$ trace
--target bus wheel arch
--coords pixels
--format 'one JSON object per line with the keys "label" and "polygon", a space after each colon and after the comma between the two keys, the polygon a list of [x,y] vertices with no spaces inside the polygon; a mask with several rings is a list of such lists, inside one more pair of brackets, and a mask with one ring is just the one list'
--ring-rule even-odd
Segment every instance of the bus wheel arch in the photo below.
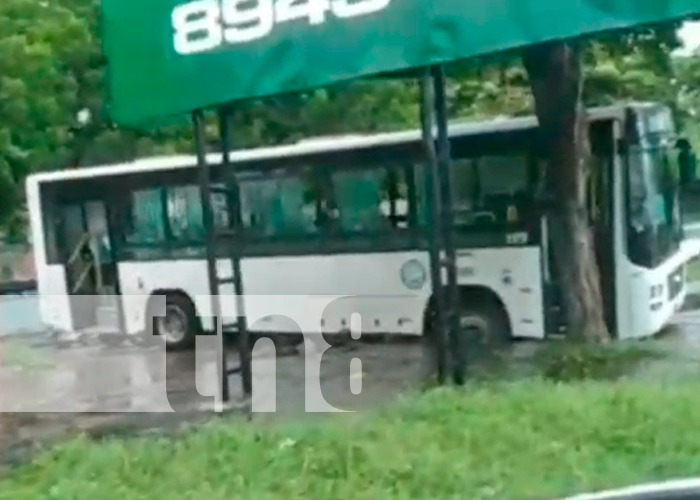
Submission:
{"label": "bus wheel arch", "polygon": [[[152,292],[149,298],[146,309],[146,334],[163,336],[166,342],[166,347],[170,350],[183,350],[193,346],[197,335],[203,330],[194,302],[188,294],[180,289],[159,289]],[[165,298],[165,308],[160,307],[161,296]]]}
{"label": "bus wheel arch", "polygon": [[[488,287],[476,285],[459,286],[459,306],[460,326],[465,329],[469,329],[472,334],[469,338],[472,348],[475,339],[482,343],[481,347],[491,352],[497,351],[509,344],[512,338],[512,329],[511,320],[504,302],[496,292]],[[435,298],[431,296],[425,308],[423,323],[424,336],[426,343],[434,345],[434,338],[430,333],[435,331],[433,327],[435,319]]]}

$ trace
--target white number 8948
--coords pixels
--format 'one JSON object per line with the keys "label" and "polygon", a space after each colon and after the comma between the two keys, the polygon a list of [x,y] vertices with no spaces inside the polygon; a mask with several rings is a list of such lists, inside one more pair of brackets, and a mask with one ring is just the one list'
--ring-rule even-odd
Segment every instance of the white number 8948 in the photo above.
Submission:
{"label": "white number 8948", "polygon": [[177,53],[184,55],[199,53],[214,49],[224,43],[231,44],[245,43],[270,35],[275,24],[300,19],[307,19],[310,24],[315,25],[325,23],[327,11],[340,18],[350,18],[373,13],[382,10],[390,4],[391,0],[195,0],[173,8],[172,23],[174,31],[174,48]]}

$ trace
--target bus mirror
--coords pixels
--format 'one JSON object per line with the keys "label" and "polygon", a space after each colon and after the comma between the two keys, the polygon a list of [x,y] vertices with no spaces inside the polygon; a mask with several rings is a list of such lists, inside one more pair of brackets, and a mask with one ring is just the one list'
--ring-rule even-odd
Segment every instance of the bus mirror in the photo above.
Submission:
{"label": "bus mirror", "polygon": [[697,160],[695,154],[689,141],[684,138],[679,138],[676,143],[676,148],[678,151],[678,162],[680,182],[682,189],[686,190],[689,188],[693,187],[696,182],[696,168]]}

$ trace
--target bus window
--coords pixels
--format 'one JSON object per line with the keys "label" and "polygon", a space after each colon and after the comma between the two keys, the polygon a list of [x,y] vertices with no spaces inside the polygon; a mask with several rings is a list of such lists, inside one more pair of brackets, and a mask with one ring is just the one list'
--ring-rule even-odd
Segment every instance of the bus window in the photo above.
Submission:
{"label": "bus window", "polygon": [[408,213],[407,187],[401,171],[383,167],[370,170],[352,171],[337,171],[332,174],[332,179],[334,190],[334,200],[339,213],[340,231],[345,232],[378,232],[407,227]]}
{"label": "bus window", "polygon": [[[195,185],[168,187],[166,193],[167,216],[172,237],[175,241],[188,242],[203,242],[206,236],[203,220],[203,211],[199,186]],[[230,228],[229,204],[225,194],[221,192],[211,193],[211,202],[214,227],[220,229]]]}
{"label": "bus window", "polygon": [[[450,165],[450,184],[453,201],[455,225],[462,228],[477,227],[502,226],[508,224],[520,224],[530,211],[533,195],[529,178],[529,161],[526,154],[519,155],[494,155],[471,158],[455,159]],[[425,204],[425,165],[417,165],[415,169],[416,189],[419,202],[418,223],[424,226],[427,220],[427,208]]]}
{"label": "bus window", "polygon": [[247,179],[240,180],[241,208],[243,227],[253,234],[273,238],[278,237],[306,235],[316,233],[318,229],[316,222],[316,203],[308,194],[314,191],[308,182],[299,176]]}
{"label": "bus window", "polygon": [[492,221],[498,225],[515,224],[521,222],[528,211],[527,200],[532,197],[528,179],[528,157],[524,154],[518,155],[492,155],[480,157],[477,161],[478,194],[475,200],[475,211]]}
{"label": "bus window", "polygon": [[59,217],[56,211],[56,206],[47,200],[42,200],[43,204],[44,204],[42,217],[44,226],[44,233],[47,263],[52,264],[61,263],[61,257],[58,244],[57,227],[59,223]]}
{"label": "bus window", "polygon": [[[232,224],[230,201],[223,192],[215,192],[211,194],[211,202],[213,215],[214,227],[222,229],[229,229]],[[222,185],[212,185],[221,188],[227,187]]]}
{"label": "bus window", "polygon": [[504,192],[516,192],[526,190],[528,185],[528,157],[524,154],[516,155],[490,155],[480,157],[478,163],[480,184],[481,188],[484,193]]}
{"label": "bus window", "polygon": [[191,241],[202,241],[205,237],[203,222],[203,215],[199,189],[198,186],[180,186],[167,189],[167,197],[168,219],[174,240]]}
{"label": "bus window", "polygon": [[409,228],[409,223],[411,204],[416,202],[410,200],[409,188],[407,175],[410,175],[411,171],[405,167],[400,169],[394,168],[388,170],[385,180],[385,186],[383,199],[381,203],[381,211],[383,216],[389,219],[392,226],[401,229]]}
{"label": "bus window", "polygon": [[[474,224],[475,214],[475,201],[478,191],[478,178],[474,159],[459,159],[452,162],[450,168],[450,182],[453,206],[455,217],[455,224],[459,226],[467,226]],[[417,164],[414,169],[417,203],[417,221],[420,228],[428,225],[428,215],[426,177],[430,167],[424,164]]]}
{"label": "bus window", "polygon": [[470,225],[479,221],[478,215],[475,205],[475,201],[478,195],[478,178],[476,169],[477,167],[476,161],[471,159],[455,160],[451,165],[451,177],[450,181],[452,193],[455,225],[459,226]]}
{"label": "bus window", "polygon": [[129,217],[125,238],[127,243],[136,245],[147,244],[156,244],[165,242],[165,214],[164,214],[160,188],[140,190],[132,192],[131,213],[126,215]]}

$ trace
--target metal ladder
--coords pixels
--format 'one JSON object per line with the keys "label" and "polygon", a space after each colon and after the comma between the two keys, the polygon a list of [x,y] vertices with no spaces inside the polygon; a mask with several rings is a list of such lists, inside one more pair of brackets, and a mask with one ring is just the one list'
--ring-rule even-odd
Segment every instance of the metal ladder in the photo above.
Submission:
{"label": "metal ladder", "polygon": [[[437,348],[438,381],[444,383],[450,364],[454,383],[463,384],[465,375],[464,340],[459,327],[456,255],[451,229],[454,217],[449,179],[450,147],[447,126],[447,114],[445,94],[445,75],[442,67],[426,67],[422,80],[421,111],[422,135],[429,167],[426,179],[429,195],[431,236],[429,246],[431,275],[436,302],[437,336],[435,343]],[[200,173],[200,188],[207,241],[206,247],[211,307],[215,330],[220,341],[220,365],[222,398],[225,402],[230,399],[228,375],[240,373],[245,397],[252,395],[251,345],[243,297],[244,293],[241,275],[240,248],[236,241],[241,221],[241,214],[237,187],[224,193],[234,201],[234,223],[231,231],[223,232],[215,231],[211,196],[214,191],[211,184],[211,175],[205,149],[204,116],[201,109],[193,113],[198,166]],[[233,283],[237,301],[237,322],[224,328],[221,321],[220,286]],[[218,277],[216,251],[222,236],[232,236],[230,243],[233,275],[227,279]],[[229,112],[223,107],[219,112],[219,124],[221,135],[222,165],[224,170],[234,173],[229,161]],[[230,331],[237,335],[240,359],[238,366],[231,369],[227,366],[223,338]],[[443,287],[442,271],[446,271],[447,281]],[[437,136],[433,132],[436,128]]]}
{"label": "metal ladder", "polygon": [[[450,144],[447,125],[447,113],[445,91],[446,79],[443,67],[435,66],[427,68],[421,80],[421,120],[422,136],[429,167],[425,180],[428,197],[432,202],[428,204],[430,235],[429,239],[430,269],[433,292],[435,299],[436,338],[434,340],[437,353],[437,377],[440,384],[444,383],[450,370],[454,382],[461,386],[465,380],[466,357],[464,352],[466,345],[459,323],[459,293],[457,285],[457,270],[456,253],[452,233],[454,214],[449,174],[450,168]],[[442,276],[444,270],[447,278],[444,287]]]}
{"label": "metal ladder", "polygon": [[[219,372],[221,376],[221,397],[224,402],[230,401],[229,375],[237,374],[241,376],[243,393],[246,398],[252,395],[251,345],[246,317],[239,245],[236,240],[241,224],[239,193],[235,180],[232,187],[212,186],[210,166],[206,157],[203,113],[199,111],[193,114],[199,174],[199,182],[206,236],[206,254],[209,289],[214,330],[219,340]],[[214,193],[224,194],[229,202],[230,211],[233,215],[231,229],[223,230],[216,228],[211,198]],[[222,318],[221,289],[225,285],[233,285],[236,302],[236,310],[237,322],[224,325]],[[235,168],[228,162],[230,153],[228,115],[225,109],[219,112],[219,123],[221,135],[222,167],[227,173]],[[217,250],[223,247],[231,250],[227,259],[231,262],[232,275],[228,277],[219,277],[217,261]],[[225,337],[236,336],[239,354],[239,366],[229,367],[225,347]],[[232,174],[231,179],[236,179]]]}

